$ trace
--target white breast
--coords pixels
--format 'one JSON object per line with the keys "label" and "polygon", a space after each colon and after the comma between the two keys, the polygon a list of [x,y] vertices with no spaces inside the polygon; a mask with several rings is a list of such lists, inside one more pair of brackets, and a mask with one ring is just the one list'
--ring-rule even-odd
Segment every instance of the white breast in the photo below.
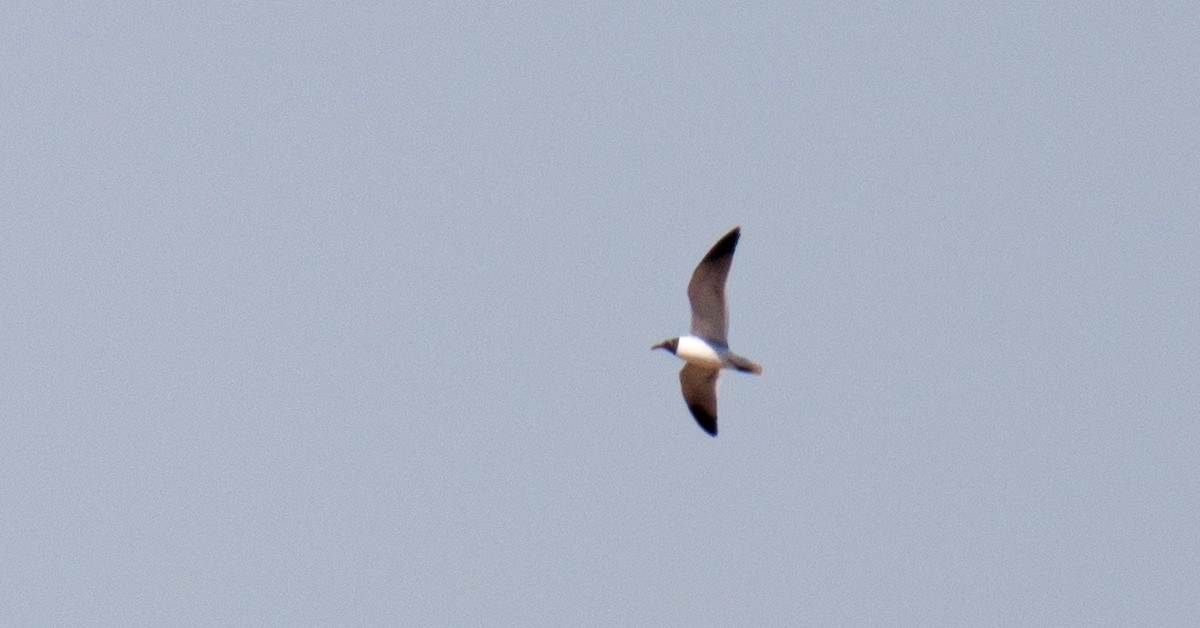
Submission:
{"label": "white breast", "polygon": [[717,351],[702,339],[694,336],[689,335],[680,337],[676,349],[676,355],[690,363],[707,368],[719,368],[723,365],[721,358]]}

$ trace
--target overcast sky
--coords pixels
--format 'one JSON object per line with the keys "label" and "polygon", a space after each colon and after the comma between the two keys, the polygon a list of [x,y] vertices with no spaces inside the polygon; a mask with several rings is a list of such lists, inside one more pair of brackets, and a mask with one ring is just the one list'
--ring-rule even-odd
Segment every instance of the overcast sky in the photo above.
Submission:
{"label": "overcast sky", "polygon": [[[4,625],[600,625],[1197,625],[1200,615],[1200,13],[1194,3],[819,4],[571,3],[280,6],[274,3],[7,3],[0,5],[0,617]],[[735,224],[743,233],[729,280],[732,347],[765,367],[763,376],[723,375],[718,439],[702,433],[679,396],[677,359],[649,345],[688,330],[687,278],[705,250]]]}

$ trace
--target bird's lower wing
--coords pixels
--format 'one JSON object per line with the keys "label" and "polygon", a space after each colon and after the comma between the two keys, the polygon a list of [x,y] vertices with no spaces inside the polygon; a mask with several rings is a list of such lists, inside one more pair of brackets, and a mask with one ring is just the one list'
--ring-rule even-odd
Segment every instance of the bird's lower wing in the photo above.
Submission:
{"label": "bird's lower wing", "polygon": [[698,424],[708,433],[713,436],[717,436],[717,389],[720,370],[701,367],[688,363],[680,370],[680,379],[683,396],[688,407]]}

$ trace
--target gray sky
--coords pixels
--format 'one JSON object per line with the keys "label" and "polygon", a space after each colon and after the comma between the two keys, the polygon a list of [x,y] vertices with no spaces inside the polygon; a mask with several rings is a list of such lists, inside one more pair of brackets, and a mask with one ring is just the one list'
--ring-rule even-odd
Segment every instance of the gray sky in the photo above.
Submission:
{"label": "gray sky", "polygon": [[[83,3],[0,4],[0,417],[0,624],[29,625],[1159,625],[1200,623],[1200,208],[1200,10],[1190,3],[820,6],[519,4],[483,9],[444,6],[283,8],[269,3]],[[686,279],[705,249],[736,223],[744,232],[730,278],[732,346],[765,367],[761,378],[732,373],[722,379],[720,438],[710,439],[691,420],[678,391],[678,360],[648,347],[687,328]]]}

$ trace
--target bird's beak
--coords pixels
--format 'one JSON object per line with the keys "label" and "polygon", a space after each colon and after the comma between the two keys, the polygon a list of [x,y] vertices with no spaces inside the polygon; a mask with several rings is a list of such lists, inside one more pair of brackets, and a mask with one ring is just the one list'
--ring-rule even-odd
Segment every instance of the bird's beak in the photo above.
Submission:
{"label": "bird's beak", "polygon": [[652,346],[651,348],[652,350],[659,349],[667,349],[668,347],[668,341],[664,341],[659,343]]}

